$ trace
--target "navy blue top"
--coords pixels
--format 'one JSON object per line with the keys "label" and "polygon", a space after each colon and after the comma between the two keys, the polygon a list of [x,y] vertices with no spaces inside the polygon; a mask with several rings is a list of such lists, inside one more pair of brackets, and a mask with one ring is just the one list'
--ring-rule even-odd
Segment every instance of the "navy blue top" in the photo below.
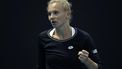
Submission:
{"label": "navy blue top", "polygon": [[101,62],[98,54],[97,49],[96,49],[92,39],[88,33],[84,31],[77,28],[75,28],[75,32],[76,32],[73,37],[70,38],[65,40],[59,40],[52,38],[49,34],[49,33],[52,29],[44,31],[43,32],[39,34],[39,55],[38,60],[39,58],[38,63],[38,69],[88,69],[78,58],[78,52],[83,50],[83,49],[88,51],[89,52],[89,56],[92,60],[98,64],[99,68],[100,69],[101,69]]}

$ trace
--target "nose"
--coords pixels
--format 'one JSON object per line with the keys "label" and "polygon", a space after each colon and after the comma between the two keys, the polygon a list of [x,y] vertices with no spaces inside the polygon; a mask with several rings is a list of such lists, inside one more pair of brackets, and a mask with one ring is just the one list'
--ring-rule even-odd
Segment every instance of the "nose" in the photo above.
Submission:
{"label": "nose", "polygon": [[49,17],[50,20],[54,20],[55,19],[55,15],[54,14],[50,14]]}

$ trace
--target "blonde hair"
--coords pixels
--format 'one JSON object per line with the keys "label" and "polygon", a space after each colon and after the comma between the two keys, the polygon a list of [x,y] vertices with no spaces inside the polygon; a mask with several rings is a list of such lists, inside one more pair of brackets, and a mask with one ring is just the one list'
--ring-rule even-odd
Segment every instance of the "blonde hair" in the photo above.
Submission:
{"label": "blonde hair", "polygon": [[61,3],[64,9],[64,10],[68,12],[70,16],[69,15],[69,19],[70,21],[72,17],[71,13],[72,13],[71,9],[72,5],[69,1],[68,3],[68,0],[50,0],[48,3],[48,5],[54,3]]}

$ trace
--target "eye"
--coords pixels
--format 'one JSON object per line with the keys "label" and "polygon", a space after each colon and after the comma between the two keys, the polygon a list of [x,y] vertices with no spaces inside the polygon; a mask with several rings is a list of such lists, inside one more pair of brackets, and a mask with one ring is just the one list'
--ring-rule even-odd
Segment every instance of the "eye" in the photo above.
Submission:
{"label": "eye", "polygon": [[53,14],[56,15],[60,12],[57,11],[54,11]]}
{"label": "eye", "polygon": [[52,15],[50,14],[52,13],[48,12],[48,16]]}
{"label": "eye", "polygon": [[54,15],[55,16],[59,14],[59,12],[57,11],[51,11],[53,12],[48,12],[48,16]]}

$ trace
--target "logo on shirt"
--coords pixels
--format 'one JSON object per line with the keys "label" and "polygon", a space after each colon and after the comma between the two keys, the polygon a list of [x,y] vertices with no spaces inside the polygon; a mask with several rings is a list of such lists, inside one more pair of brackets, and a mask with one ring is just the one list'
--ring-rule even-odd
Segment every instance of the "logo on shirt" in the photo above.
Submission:
{"label": "logo on shirt", "polygon": [[97,50],[98,49],[94,49],[92,52],[95,54],[96,53],[98,53]]}
{"label": "logo on shirt", "polygon": [[68,49],[73,49],[75,47],[72,46],[68,46]]}

